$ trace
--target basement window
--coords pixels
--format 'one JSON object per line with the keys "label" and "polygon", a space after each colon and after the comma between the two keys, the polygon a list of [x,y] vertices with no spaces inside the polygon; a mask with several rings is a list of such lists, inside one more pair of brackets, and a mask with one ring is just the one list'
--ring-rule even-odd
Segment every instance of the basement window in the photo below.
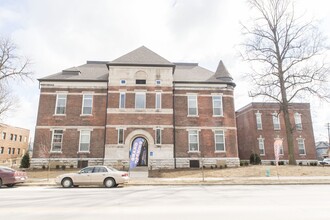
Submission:
{"label": "basement window", "polygon": [[136,80],[136,84],[146,84],[146,80],[138,79]]}

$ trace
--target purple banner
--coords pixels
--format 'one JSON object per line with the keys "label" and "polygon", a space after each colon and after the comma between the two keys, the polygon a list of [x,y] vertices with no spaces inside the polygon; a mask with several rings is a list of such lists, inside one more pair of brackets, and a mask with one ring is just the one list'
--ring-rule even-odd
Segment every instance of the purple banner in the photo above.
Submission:
{"label": "purple banner", "polygon": [[139,161],[141,152],[142,146],[145,140],[142,138],[136,138],[133,143],[132,145],[130,159],[130,169],[135,168],[137,165]]}

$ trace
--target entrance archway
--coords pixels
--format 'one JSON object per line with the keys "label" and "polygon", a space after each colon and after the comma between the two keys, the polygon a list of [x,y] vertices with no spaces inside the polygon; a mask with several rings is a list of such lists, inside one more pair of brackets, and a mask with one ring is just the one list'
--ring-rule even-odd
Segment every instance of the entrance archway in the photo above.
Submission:
{"label": "entrance archway", "polygon": [[130,167],[132,168],[138,166],[148,166],[148,141],[143,137],[136,137],[132,142],[130,149]]}

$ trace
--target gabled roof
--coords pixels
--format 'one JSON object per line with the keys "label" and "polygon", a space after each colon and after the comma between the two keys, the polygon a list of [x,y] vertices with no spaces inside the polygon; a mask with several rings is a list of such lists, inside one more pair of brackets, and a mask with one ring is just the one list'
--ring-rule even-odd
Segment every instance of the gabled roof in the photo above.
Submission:
{"label": "gabled roof", "polygon": [[79,66],[66,69],[61,72],[39,79],[39,81],[98,81],[107,82],[109,74],[108,66],[159,66],[172,67],[174,82],[179,83],[204,83],[227,84],[232,86],[236,86],[231,76],[221,60],[216,72],[208,70],[198,65],[198,63],[172,63],[144,46],[142,46],[110,62],[106,61],[87,61],[87,63]]}
{"label": "gabled roof", "polygon": [[173,63],[172,63],[154,52],[144,46],[142,46],[138,48],[114,60],[109,63],[109,65],[118,65],[122,64],[137,65],[159,65],[174,66]]}

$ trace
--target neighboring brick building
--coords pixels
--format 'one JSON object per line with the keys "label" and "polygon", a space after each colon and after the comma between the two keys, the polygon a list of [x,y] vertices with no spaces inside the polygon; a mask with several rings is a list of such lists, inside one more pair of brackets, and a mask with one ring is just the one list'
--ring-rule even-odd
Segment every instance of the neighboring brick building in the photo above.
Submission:
{"label": "neighboring brick building", "polygon": [[[284,124],[283,112],[282,114],[278,103],[252,103],[236,111],[237,130],[238,140],[239,156],[241,160],[249,160],[250,155],[253,153],[259,154],[263,163],[269,163],[275,160],[274,149],[274,144],[275,138],[283,138],[283,149],[280,150],[280,160],[288,163],[288,149]],[[294,128],[293,136],[294,140],[294,152],[297,163],[301,162],[304,164],[311,161],[316,161],[316,156],[315,145],[312,122],[310,111],[310,105],[307,103],[292,103],[289,107],[289,111],[291,123]]]}
{"label": "neighboring brick building", "polygon": [[15,127],[0,123],[0,135],[1,133],[0,142],[0,165],[13,166],[19,166],[20,164],[21,159],[25,153],[26,152],[28,151],[29,143],[29,130],[27,129]]}
{"label": "neighboring brick building", "polygon": [[134,143],[143,143],[140,151],[139,166],[146,166],[151,169],[201,166],[201,157],[205,166],[220,165],[235,166],[239,164],[237,144],[236,127],[233,92],[235,85],[230,75],[221,61],[216,72],[209,71],[201,67],[196,63],[171,63],[145,47],[141,47],[111,62],[89,61],[84,65],[67,69],[59,73],[40,79],[40,96],[39,107],[33,152],[32,165],[38,167],[44,165],[48,158],[55,160],[67,165],[82,166],[97,164],[104,164],[127,169],[129,162],[129,156]]}

